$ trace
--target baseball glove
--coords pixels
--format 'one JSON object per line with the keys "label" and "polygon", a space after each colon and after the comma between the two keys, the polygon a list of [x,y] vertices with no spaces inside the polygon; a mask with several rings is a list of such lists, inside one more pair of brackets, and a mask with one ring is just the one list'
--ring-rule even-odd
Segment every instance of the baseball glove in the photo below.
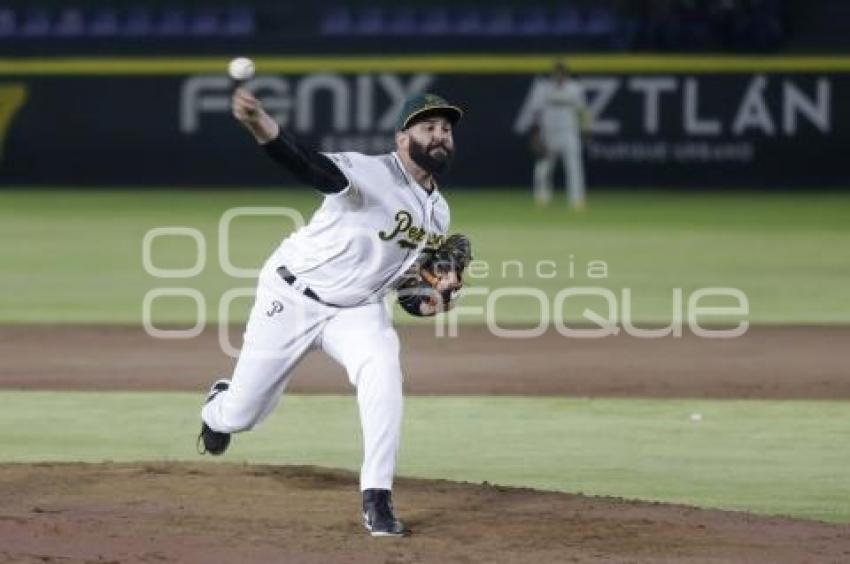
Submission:
{"label": "baseball glove", "polygon": [[412,266],[398,288],[398,300],[403,309],[414,316],[431,316],[451,308],[457,295],[463,284],[462,273],[472,259],[471,243],[467,237],[461,234],[454,234],[449,237],[436,249],[423,251],[419,258]]}
{"label": "baseball glove", "polygon": [[542,158],[547,155],[548,151],[540,126],[538,124],[534,124],[530,129],[528,135],[528,143],[530,151],[535,158]]}

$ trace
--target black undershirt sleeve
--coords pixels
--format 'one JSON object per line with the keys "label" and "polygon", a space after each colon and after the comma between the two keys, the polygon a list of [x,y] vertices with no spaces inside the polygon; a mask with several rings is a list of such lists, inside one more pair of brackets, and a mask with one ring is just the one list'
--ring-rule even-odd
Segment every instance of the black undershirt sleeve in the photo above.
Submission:
{"label": "black undershirt sleeve", "polygon": [[275,139],[261,145],[270,158],[288,170],[300,181],[326,194],[336,193],[340,192],[348,186],[348,180],[330,158],[312,149],[304,147],[290,134],[282,130]]}

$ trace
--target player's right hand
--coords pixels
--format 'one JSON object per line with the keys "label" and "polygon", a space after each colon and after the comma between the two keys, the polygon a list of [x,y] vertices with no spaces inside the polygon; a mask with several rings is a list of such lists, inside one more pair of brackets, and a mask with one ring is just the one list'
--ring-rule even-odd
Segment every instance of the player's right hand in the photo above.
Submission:
{"label": "player's right hand", "polygon": [[262,104],[251,92],[243,88],[238,88],[234,93],[232,99],[232,113],[237,120],[250,130],[259,143],[265,143],[277,137],[279,130],[279,126],[269,114],[263,109]]}
{"label": "player's right hand", "polygon": [[235,118],[247,126],[258,122],[261,113],[265,113],[259,100],[255,97],[247,90],[243,88],[238,88],[234,93],[232,99],[232,112]]}

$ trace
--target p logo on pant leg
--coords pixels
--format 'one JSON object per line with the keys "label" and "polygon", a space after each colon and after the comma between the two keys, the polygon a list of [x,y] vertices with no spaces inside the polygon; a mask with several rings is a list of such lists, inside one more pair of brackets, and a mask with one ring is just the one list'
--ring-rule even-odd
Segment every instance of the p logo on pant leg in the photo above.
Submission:
{"label": "p logo on pant leg", "polygon": [[266,313],[267,317],[272,317],[276,314],[284,312],[284,307],[283,303],[277,300],[272,301],[270,309]]}

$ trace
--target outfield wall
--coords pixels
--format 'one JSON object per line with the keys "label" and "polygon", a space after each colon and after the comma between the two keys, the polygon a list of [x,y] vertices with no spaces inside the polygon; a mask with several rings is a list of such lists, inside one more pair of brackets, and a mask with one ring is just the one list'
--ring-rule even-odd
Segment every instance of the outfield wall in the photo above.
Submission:
{"label": "outfield wall", "polygon": [[[591,186],[849,186],[843,152],[850,139],[850,57],[676,57],[584,55],[569,60],[586,89],[592,115],[584,151]],[[291,179],[266,160],[228,114],[230,82],[224,75],[225,58],[0,59],[0,131],[2,135],[1,185],[274,185],[291,183]],[[553,56],[412,57],[257,57],[260,75],[246,85],[263,99],[269,111],[306,141],[326,151],[384,152],[392,147],[395,116],[406,93],[423,89],[439,92],[465,108],[468,113],[457,132],[458,156],[450,184],[466,186],[520,186],[530,184],[531,158],[522,129],[527,122],[526,102],[534,78],[548,71]]]}

